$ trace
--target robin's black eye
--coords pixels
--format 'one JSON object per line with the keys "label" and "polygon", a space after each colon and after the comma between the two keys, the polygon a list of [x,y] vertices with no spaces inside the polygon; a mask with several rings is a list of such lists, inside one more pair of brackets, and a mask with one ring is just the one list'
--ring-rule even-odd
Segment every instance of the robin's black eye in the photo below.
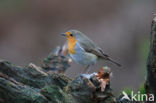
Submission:
{"label": "robin's black eye", "polygon": [[70,34],[71,37],[73,37],[73,34]]}

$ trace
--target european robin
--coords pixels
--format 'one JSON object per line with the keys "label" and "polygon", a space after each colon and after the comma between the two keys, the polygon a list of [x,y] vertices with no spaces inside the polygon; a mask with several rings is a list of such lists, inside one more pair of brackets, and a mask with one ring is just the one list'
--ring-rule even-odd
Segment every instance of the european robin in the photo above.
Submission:
{"label": "european robin", "polygon": [[87,67],[85,71],[92,65],[96,64],[98,60],[102,59],[103,60],[107,60],[117,65],[117,66],[121,66],[120,64],[116,62],[103,52],[103,50],[99,47],[90,39],[84,34],[81,32],[77,30],[70,30],[64,33],[61,34],[67,38],[67,47],[69,54],[74,61],[79,64],[86,65]]}

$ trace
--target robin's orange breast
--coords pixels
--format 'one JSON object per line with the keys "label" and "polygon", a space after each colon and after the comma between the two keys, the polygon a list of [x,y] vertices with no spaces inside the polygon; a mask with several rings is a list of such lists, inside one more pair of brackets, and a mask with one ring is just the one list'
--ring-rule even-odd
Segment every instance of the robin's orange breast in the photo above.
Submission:
{"label": "robin's orange breast", "polygon": [[68,50],[70,54],[75,54],[76,53],[75,48],[77,41],[76,39],[68,39]]}

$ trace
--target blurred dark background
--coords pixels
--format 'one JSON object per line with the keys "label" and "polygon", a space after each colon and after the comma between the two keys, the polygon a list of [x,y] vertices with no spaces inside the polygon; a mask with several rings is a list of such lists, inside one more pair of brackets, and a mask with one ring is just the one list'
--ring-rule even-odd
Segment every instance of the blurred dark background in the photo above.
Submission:
{"label": "blurred dark background", "polygon": [[[106,53],[119,62],[123,65],[121,69],[112,64],[107,62],[101,61],[93,67],[91,72],[95,72],[101,67],[106,65],[112,68],[113,74],[112,81],[112,88],[117,92],[126,87],[130,87],[137,91],[140,85],[144,83],[145,74],[145,66],[147,54],[148,52],[150,27],[153,13],[156,13],[156,0],[76,0],[78,1],[70,0],[64,0],[66,1],[58,0],[1,0],[0,3],[0,58],[3,59],[8,60],[17,65],[24,66],[31,62],[35,63],[37,65],[41,65],[41,61],[58,45],[63,45],[65,38],[61,37],[60,33],[64,32],[70,29],[75,29],[79,30],[84,33],[99,45]],[[73,62],[72,67],[67,70],[66,74],[73,77],[82,71],[84,67]]]}

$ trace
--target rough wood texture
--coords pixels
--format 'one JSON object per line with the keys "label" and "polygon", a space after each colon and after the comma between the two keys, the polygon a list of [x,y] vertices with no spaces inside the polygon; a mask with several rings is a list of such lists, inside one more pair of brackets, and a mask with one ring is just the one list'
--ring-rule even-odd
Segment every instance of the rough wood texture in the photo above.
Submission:
{"label": "rough wood texture", "polygon": [[6,61],[0,61],[0,103],[73,103],[73,99],[71,95],[64,92],[63,93],[63,88],[72,80],[67,77],[63,75],[59,74],[48,74],[41,69],[43,68],[38,67],[33,64],[30,64],[30,65],[23,68],[24,67],[19,67],[12,64]]}
{"label": "rough wood texture", "polygon": [[156,15],[155,15],[153,20],[152,23],[151,27],[150,42],[150,48],[148,57],[147,62],[147,78],[145,86],[146,88],[147,93],[151,93],[155,95],[156,98]]}
{"label": "rough wood texture", "polygon": [[[116,98],[113,96],[112,91],[110,87],[109,77],[110,77],[108,72],[106,73],[108,74],[103,76],[106,72],[101,72],[104,73],[99,76],[99,74],[93,75],[92,73],[91,75],[85,74],[80,76],[73,80],[62,74],[53,73],[49,73],[44,70],[44,69],[33,64],[32,63],[25,67],[19,67],[12,64],[6,61],[0,61],[0,103],[116,103]],[[101,81],[106,85],[101,85],[100,79]],[[101,89],[103,86],[103,92]]]}

